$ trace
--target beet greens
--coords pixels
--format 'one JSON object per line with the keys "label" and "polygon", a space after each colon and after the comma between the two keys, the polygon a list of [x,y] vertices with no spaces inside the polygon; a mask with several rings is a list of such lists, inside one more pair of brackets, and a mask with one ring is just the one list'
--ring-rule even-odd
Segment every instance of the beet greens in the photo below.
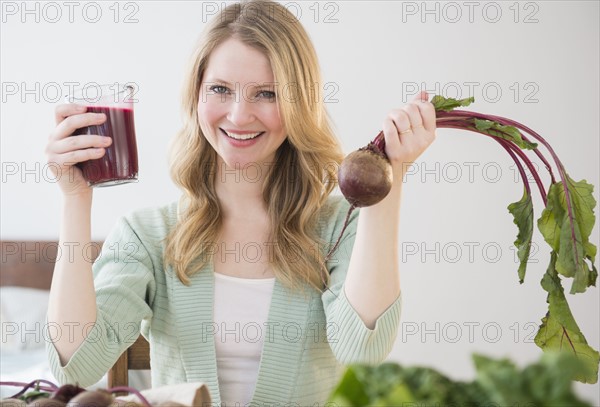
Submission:
{"label": "beet greens", "polygon": [[[532,197],[524,166],[528,168],[534,179],[545,206],[537,223],[538,228],[551,249],[551,260],[541,282],[542,288],[548,292],[547,302],[549,307],[535,338],[535,342],[543,351],[565,350],[575,355],[587,365],[589,373],[577,375],[577,380],[586,383],[596,383],[598,377],[599,353],[588,345],[569,308],[562,284],[563,279],[572,278],[570,294],[583,293],[590,285],[594,287],[599,273],[594,265],[597,247],[588,240],[595,224],[593,188],[586,180],[576,181],[570,178],[558,156],[546,140],[525,125],[503,117],[455,109],[470,105],[475,98],[457,100],[436,95],[431,101],[435,108],[437,128],[448,128],[466,130],[490,137],[501,145],[515,162],[524,183],[523,198],[507,206],[518,228],[518,234],[514,243],[518,250],[519,265],[518,272],[519,281],[523,284],[532,240],[534,215]],[[356,207],[369,206],[382,200],[390,189],[376,200],[370,195],[366,201],[361,201],[361,191],[357,190],[357,186],[368,185],[367,191],[373,191],[372,180],[368,179],[368,173],[363,176],[359,171],[349,174],[347,169],[357,167],[343,162],[340,168],[340,189],[351,205],[344,227],[336,243],[326,256],[326,261],[336,249],[349,219],[349,215]],[[359,152],[377,155],[386,159],[383,131],[372,142],[346,158],[351,159]],[[547,193],[537,171],[523,150],[531,150],[541,160],[549,174],[551,182]],[[531,139],[537,141],[547,149],[556,168],[560,181],[557,182],[550,163]],[[352,184],[345,184],[348,179],[352,180]]]}

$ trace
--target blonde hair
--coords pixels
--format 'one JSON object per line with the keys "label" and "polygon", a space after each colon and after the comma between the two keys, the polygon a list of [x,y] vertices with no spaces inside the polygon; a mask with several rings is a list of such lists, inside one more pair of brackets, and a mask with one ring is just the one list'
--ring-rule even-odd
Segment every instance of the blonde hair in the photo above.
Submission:
{"label": "blonde hair", "polygon": [[[310,38],[298,20],[283,6],[270,0],[251,0],[230,5],[222,10],[207,26],[192,57],[182,97],[184,124],[172,142],[170,160],[170,171],[172,179],[183,191],[178,221],[166,239],[165,265],[171,265],[179,279],[185,284],[189,284],[189,278],[209,261],[222,223],[222,213],[215,190],[215,178],[217,162],[216,152],[207,141],[199,126],[197,108],[199,94],[208,59],[214,49],[227,39],[234,38],[262,52],[270,62],[278,88],[277,103],[288,137],[276,152],[275,162],[266,176],[262,193],[266,205],[271,226],[269,256],[276,277],[288,288],[297,288],[307,284],[320,290],[328,283],[328,274],[324,268],[321,250],[324,244],[317,235],[316,228],[320,209],[337,183],[337,168],[343,157],[340,145],[334,134],[324,105],[318,96],[318,90],[323,88],[317,57]],[[289,93],[281,95],[282,83]]]}

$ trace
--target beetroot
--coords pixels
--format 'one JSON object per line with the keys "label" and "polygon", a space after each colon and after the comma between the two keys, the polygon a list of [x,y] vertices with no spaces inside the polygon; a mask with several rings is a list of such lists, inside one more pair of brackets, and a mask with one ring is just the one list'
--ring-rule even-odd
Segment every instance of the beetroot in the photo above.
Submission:
{"label": "beetroot", "polygon": [[[19,392],[7,399],[2,400],[0,404],[7,404],[18,406],[27,404],[33,406],[61,407],[65,406],[74,407],[99,407],[103,406],[110,407],[152,407],[147,399],[135,388],[124,386],[119,386],[108,389],[100,389],[93,391],[88,391],[76,385],[67,384],[60,387],[50,381],[39,379],[28,383],[0,381],[0,386],[17,386],[22,388]],[[114,398],[112,394],[121,392],[135,394],[141,402],[125,401]],[[25,393],[31,386],[35,389],[27,393]]]}
{"label": "beetroot", "polygon": [[366,146],[348,155],[343,161],[338,172],[338,181],[341,192],[353,207],[365,207],[373,205],[377,203],[387,196],[392,186],[392,169],[385,153],[380,147],[378,142],[384,135],[380,132],[380,136]]}
{"label": "beetroot", "polygon": [[[551,249],[550,264],[540,284],[547,293],[548,311],[534,340],[539,347],[546,351],[567,351],[575,355],[587,365],[590,373],[576,379],[586,383],[597,383],[600,354],[588,344],[580,330],[569,308],[561,282],[565,278],[572,279],[571,294],[586,292],[587,288],[596,284],[598,272],[594,263],[597,249],[589,239],[595,223],[593,185],[584,180],[575,181],[567,173],[563,164],[549,143],[537,133],[521,123],[503,117],[454,109],[472,104],[474,98],[458,100],[436,96],[431,101],[436,111],[436,125],[438,129],[445,128],[465,130],[483,135],[498,143],[508,154],[515,163],[524,184],[522,198],[507,207],[518,228],[517,238],[514,243],[519,257],[518,279],[523,284],[532,241],[534,221],[532,194],[525,171],[525,166],[532,175],[545,207],[537,223],[538,228]],[[326,263],[338,246],[349,221],[351,212],[356,208],[371,206],[382,200],[390,191],[392,182],[391,166],[386,156],[383,131],[365,147],[348,155],[341,164],[338,175],[340,190],[350,204],[344,225],[336,242],[324,259]],[[530,158],[524,153],[529,149],[541,160],[549,174],[550,186],[546,189]],[[534,139],[547,149],[556,167],[558,181],[548,160],[530,138]]]}
{"label": "beetroot", "polygon": [[72,398],[76,396],[80,393],[85,391],[85,389],[80,387],[76,385],[66,384],[57,389],[52,395],[51,398],[52,399],[64,402],[64,403],[68,403]]}

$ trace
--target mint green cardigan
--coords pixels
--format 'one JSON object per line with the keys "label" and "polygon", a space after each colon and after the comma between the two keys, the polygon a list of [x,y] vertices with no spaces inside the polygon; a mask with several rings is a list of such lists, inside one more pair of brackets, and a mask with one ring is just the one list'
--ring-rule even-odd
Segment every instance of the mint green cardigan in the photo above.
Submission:
{"label": "mint green cardigan", "polygon": [[[220,405],[212,314],[214,279],[211,263],[191,278],[191,286],[183,285],[170,269],[163,269],[163,240],[177,220],[177,202],[161,207],[136,211],[120,220],[105,241],[101,254],[93,266],[97,303],[97,323],[66,365],[62,367],[53,342],[47,341],[48,358],[54,375],[61,384],[78,382],[81,386],[89,386],[100,380],[124,350],[135,341],[140,333],[151,343],[151,375],[153,387],[184,382],[205,382],[209,388],[214,405]],[[382,362],[390,352],[396,337],[400,318],[400,297],[380,316],[373,330],[367,328],[346,298],[343,287],[356,232],[358,211],[354,211],[339,248],[327,264],[331,277],[330,290],[321,293],[307,286],[305,292],[291,292],[276,279],[268,319],[263,331],[264,343],[252,406],[275,405],[306,406],[322,405],[339,379],[345,364],[356,363],[376,364]],[[340,196],[330,196],[320,215],[319,234],[326,242],[335,242],[343,225],[349,204]]]}

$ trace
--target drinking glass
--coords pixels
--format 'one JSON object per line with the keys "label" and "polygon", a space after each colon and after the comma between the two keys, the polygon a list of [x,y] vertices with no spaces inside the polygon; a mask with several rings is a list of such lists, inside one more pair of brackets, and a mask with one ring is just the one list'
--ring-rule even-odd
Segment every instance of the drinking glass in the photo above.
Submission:
{"label": "drinking glass", "polygon": [[115,83],[108,85],[89,85],[77,90],[67,97],[68,102],[87,106],[87,112],[104,113],[108,119],[102,124],[77,129],[71,136],[86,135],[100,135],[112,138],[112,144],[105,149],[105,154],[100,158],[81,162],[76,164],[81,170],[90,187],[102,187],[134,182],[138,181],[138,157],[134,122],[133,101],[134,89],[132,85]]}

